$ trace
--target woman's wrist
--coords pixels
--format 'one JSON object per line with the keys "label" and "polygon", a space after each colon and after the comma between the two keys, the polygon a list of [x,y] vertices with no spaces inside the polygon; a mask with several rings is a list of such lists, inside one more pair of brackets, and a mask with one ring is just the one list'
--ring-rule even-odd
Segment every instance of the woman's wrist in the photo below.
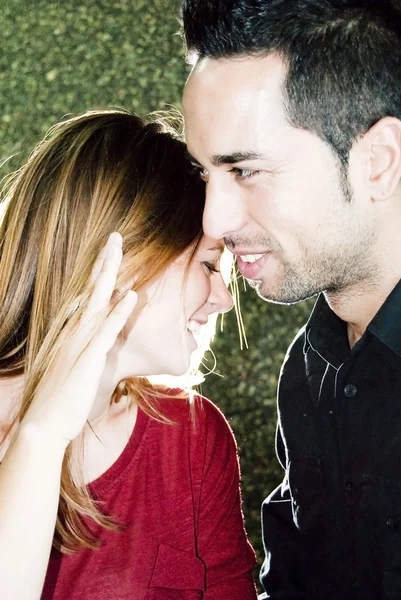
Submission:
{"label": "woman's wrist", "polygon": [[42,424],[29,419],[30,418],[23,418],[13,439],[13,442],[20,444],[29,448],[30,452],[38,453],[45,452],[43,453],[51,452],[56,460],[64,455],[69,442],[69,440]]}

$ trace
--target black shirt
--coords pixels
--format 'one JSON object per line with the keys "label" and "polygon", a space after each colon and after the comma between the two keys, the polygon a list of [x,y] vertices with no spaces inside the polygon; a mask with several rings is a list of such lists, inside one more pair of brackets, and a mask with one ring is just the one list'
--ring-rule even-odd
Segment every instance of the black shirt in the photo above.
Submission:
{"label": "black shirt", "polygon": [[281,373],[278,395],[277,455],[286,472],[283,483],[264,502],[262,513],[266,559],[262,569],[261,580],[266,591],[262,598],[324,600],[374,600],[401,599],[401,281],[388,298],[356,345],[350,350],[347,334],[347,325],[332,312],[322,294],[318,299],[307,324],[299,333],[288,352]]}

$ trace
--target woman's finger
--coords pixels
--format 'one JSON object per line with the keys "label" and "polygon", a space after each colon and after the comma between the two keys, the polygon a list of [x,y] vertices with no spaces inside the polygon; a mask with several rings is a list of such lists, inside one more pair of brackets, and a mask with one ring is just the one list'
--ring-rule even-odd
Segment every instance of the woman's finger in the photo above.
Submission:
{"label": "woman's finger", "polygon": [[129,290],[125,294],[115,305],[105,321],[99,328],[99,329],[88,345],[87,350],[90,354],[95,348],[95,351],[103,354],[108,352],[112,347],[116,341],[117,337],[125,325],[129,317],[135,308],[137,302],[138,296],[136,292]]}
{"label": "woman's finger", "polygon": [[[90,341],[101,321],[101,315],[105,316],[110,307],[122,258],[122,238],[120,234],[115,232],[111,234],[107,243],[100,253],[92,272],[92,277],[96,276],[92,290],[87,305],[82,312],[76,331],[73,338],[68,345],[68,353],[77,359]],[[80,307],[78,305],[75,310]]]}
{"label": "woman's finger", "polygon": [[100,271],[94,284],[93,290],[85,310],[82,316],[82,320],[84,324],[91,322],[102,312],[108,309],[116,283],[117,278],[122,258],[122,254],[121,235],[120,239],[112,242],[108,245],[106,254]]}
{"label": "woman's finger", "polygon": [[98,256],[93,266],[89,282],[91,284],[95,283],[96,280],[100,273],[106,256],[108,251],[109,245],[115,243],[122,245],[122,239],[121,235],[117,232],[113,232],[109,237],[106,243],[103,247]]}

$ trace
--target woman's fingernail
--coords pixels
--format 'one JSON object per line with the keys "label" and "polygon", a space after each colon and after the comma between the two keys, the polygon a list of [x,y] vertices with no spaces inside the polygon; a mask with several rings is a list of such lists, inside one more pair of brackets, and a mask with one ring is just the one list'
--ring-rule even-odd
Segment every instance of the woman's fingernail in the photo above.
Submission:
{"label": "woman's fingernail", "polygon": [[122,238],[121,234],[117,232],[113,232],[109,237],[109,243],[112,245],[118,245],[120,248],[122,245]]}

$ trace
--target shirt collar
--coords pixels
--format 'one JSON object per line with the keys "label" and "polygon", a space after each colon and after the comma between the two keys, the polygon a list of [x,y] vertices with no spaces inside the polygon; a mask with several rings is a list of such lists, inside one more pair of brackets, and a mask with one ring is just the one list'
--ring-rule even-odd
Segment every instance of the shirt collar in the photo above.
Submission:
{"label": "shirt collar", "polygon": [[368,330],[379,339],[393,351],[401,357],[401,280],[392,291],[369,325]]}
{"label": "shirt collar", "polygon": [[[323,294],[320,294],[315,304],[306,326],[306,338],[304,352],[310,346],[337,369],[346,359],[350,353],[347,331],[347,324],[335,314],[329,306]],[[368,335],[373,335],[379,339],[393,351],[401,357],[401,280],[390,294],[372,320],[367,329]]]}
{"label": "shirt collar", "polygon": [[345,361],[350,352],[347,334],[347,324],[336,315],[329,306],[323,294],[319,294],[306,326],[306,336],[304,348],[305,354],[310,347],[321,356],[323,359],[337,368]]}

